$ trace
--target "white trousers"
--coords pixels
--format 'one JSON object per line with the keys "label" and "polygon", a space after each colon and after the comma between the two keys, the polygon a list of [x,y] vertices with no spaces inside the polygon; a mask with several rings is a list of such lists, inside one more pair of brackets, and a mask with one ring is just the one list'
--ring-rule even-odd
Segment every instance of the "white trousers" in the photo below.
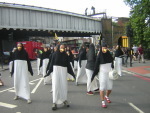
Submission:
{"label": "white trousers", "polygon": [[141,58],[143,63],[144,62],[145,62],[144,58],[144,54],[139,54],[138,57],[139,63]]}
{"label": "white trousers", "polygon": [[87,83],[87,77],[86,73],[85,68],[87,61],[88,60],[82,60],[81,63],[81,68],[79,65],[79,61],[78,64],[78,69],[77,73],[76,82],[83,83]]}
{"label": "white trousers", "polygon": [[37,59],[37,69],[38,75],[42,74],[42,68],[38,67],[40,66],[40,60],[42,59],[38,58]]}
{"label": "white trousers", "polygon": [[9,71],[12,72],[13,61],[12,61],[10,62],[9,63]]}
{"label": "white trousers", "polygon": [[97,88],[98,90],[98,84],[96,78],[94,78],[94,79],[91,83],[91,80],[93,72],[92,70],[86,69],[87,79],[87,92],[96,90]]}
{"label": "white trousers", "polygon": [[[46,74],[46,71],[49,60],[50,59],[44,59],[43,62],[43,78]],[[50,83],[51,77],[52,76],[48,76],[44,78],[44,83]]]}
{"label": "white trousers", "polygon": [[114,66],[114,68],[121,77],[122,75],[122,58],[115,57]]}

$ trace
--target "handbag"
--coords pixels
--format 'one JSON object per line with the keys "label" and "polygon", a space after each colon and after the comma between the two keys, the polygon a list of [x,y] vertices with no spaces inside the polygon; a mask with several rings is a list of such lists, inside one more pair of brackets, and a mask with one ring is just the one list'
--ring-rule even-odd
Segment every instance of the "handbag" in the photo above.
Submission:
{"label": "handbag", "polygon": [[109,73],[109,79],[113,80],[117,80],[119,76],[119,75],[116,70],[112,69]]}

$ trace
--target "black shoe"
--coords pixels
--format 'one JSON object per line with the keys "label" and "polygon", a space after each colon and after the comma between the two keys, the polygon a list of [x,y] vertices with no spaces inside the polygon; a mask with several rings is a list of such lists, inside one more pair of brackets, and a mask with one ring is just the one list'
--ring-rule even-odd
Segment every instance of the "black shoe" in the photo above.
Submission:
{"label": "black shoe", "polygon": [[98,89],[94,90],[94,92],[99,92],[99,87]]}
{"label": "black shoe", "polygon": [[52,110],[56,110],[57,109],[57,105],[53,103],[52,108]]}
{"label": "black shoe", "polygon": [[71,107],[70,106],[68,102],[69,101],[64,101],[64,105],[67,107]]}

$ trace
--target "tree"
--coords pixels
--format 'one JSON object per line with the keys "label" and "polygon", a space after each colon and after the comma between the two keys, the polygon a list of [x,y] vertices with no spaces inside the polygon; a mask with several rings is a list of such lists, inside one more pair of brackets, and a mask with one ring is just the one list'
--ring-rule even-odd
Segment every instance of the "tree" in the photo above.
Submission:
{"label": "tree", "polygon": [[133,28],[133,39],[134,43],[138,44],[142,44],[144,47],[149,48],[150,48],[150,0],[124,0],[125,3],[131,7],[130,16],[130,20],[129,25],[130,23],[132,30]]}

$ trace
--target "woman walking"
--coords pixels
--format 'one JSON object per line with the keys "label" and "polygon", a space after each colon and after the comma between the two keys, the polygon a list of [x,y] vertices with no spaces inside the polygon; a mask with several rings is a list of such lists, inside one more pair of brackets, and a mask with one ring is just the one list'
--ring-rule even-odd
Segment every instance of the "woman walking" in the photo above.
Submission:
{"label": "woman walking", "polygon": [[[48,65],[49,59],[50,54],[47,47],[44,47],[44,51],[41,56],[40,67],[43,67],[43,78],[46,74],[46,70]],[[46,77],[45,79],[44,77],[44,85],[45,85],[50,81],[50,77]]]}
{"label": "woman walking", "polygon": [[24,45],[20,43],[17,45],[17,49],[14,53],[13,66],[12,70],[11,75],[14,75],[14,82],[15,94],[15,98],[13,99],[17,100],[20,97],[26,99],[28,104],[32,103],[31,102],[30,93],[29,76],[28,78],[29,71],[30,73],[33,77],[33,73],[31,65],[29,60],[28,55],[23,46]]}
{"label": "woman walking", "polygon": [[112,103],[111,102],[109,98],[110,94],[112,90],[113,82],[113,80],[109,79],[109,73],[111,70],[112,67],[113,69],[113,59],[110,53],[107,49],[107,45],[105,44],[103,44],[97,57],[95,66],[94,70],[91,80],[92,82],[96,74],[97,75],[98,73],[99,78],[100,92],[100,96],[102,103],[102,107],[104,108],[108,107],[107,106],[105,102],[105,99],[108,103]]}
{"label": "woman walking", "polygon": [[87,83],[87,77],[86,73],[85,68],[87,62],[86,55],[86,48],[84,44],[83,44],[79,52],[78,63],[78,67],[76,81],[76,85],[78,85],[78,83]]}
{"label": "woman walking", "polygon": [[122,76],[122,57],[121,56],[123,55],[123,51],[122,51],[120,46],[118,45],[117,45],[115,53],[115,64],[114,62],[115,69],[120,76]]}
{"label": "woman walking", "polygon": [[49,69],[47,75],[45,77],[50,75],[52,72],[52,88],[53,92],[52,93],[53,99],[53,103],[52,110],[56,110],[57,108],[57,104],[60,104],[65,103],[63,104],[69,107],[69,104],[67,100],[68,87],[67,82],[67,75],[68,73],[74,77],[75,79],[75,76],[71,67],[68,56],[65,51],[65,47],[64,45],[60,45],[60,47],[52,56],[52,57]]}
{"label": "woman walking", "polygon": [[92,95],[95,94],[91,91],[94,91],[99,90],[98,87],[96,78],[94,78],[94,79],[91,83],[91,79],[94,69],[96,59],[95,50],[94,44],[90,44],[89,49],[86,55],[87,59],[86,69],[87,79],[87,93],[88,95]]}

